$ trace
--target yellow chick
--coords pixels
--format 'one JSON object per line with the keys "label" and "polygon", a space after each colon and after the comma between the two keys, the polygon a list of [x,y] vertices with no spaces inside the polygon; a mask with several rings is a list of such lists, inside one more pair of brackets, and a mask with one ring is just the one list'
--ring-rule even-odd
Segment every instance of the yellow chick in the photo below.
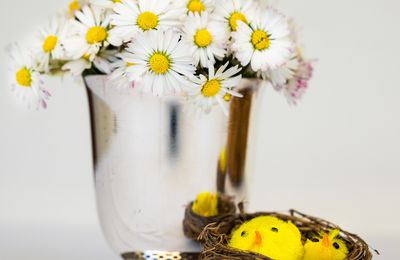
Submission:
{"label": "yellow chick", "polygon": [[233,248],[260,254],[275,260],[298,260],[302,259],[304,251],[303,245],[301,241],[301,234],[297,227],[290,222],[286,222],[271,216],[260,216],[242,224],[240,227],[233,231],[228,245]]}
{"label": "yellow chick", "polygon": [[325,233],[320,234],[320,236],[314,236],[311,240],[307,240],[304,246],[305,249],[304,260],[342,260],[346,258],[348,254],[348,249],[345,242],[342,239],[338,238],[340,231],[336,229],[329,231],[329,234]]}
{"label": "yellow chick", "polygon": [[218,196],[216,193],[212,194],[208,192],[202,192],[197,195],[197,196],[195,200],[192,205],[192,211],[196,214],[200,216],[206,217],[210,217],[218,215]]}

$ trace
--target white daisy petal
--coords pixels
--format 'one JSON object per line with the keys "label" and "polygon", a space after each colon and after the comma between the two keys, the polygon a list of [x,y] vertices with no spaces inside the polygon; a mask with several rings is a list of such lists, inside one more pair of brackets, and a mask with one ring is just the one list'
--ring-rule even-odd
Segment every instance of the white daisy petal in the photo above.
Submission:
{"label": "white daisy petal", "polygon": [[12,90],[17,98],[29,108],[36,109],[43,108],[47,108],[47,102],[52,95],[43,87],[44,83],[42,79],[42,75],[36,71],[33,65],[35,63],[31,55],[20,50],[18,45],[15,45],[9,48],[11,58],[13,61],[11,69],[12,73],[11,74],[12,78],[11,82]]}
{"label": "white daisy petal", "polygon": [[181,16],[184,15],[184,8],[178,6],[173,4],[174,0],[159,1],[157,0],[140,0],[136,1],[128,0],[121,0],[121,3],[115,4],[114,9],[115,14],[111,16],[111,25],[115,26],[110,32],[111,43],[116,46],[120,46],[124,43],[129,42],[134,38],[139,31],[156,30],[163,30],[174,29],[180,25]]}
{"label": "white daisy petal", "polygon": [[228,39],[225,35],[220,33],[224,25],[222,23],[215,21],[210,18],[208,13],[204,11],[201,15],[197,12],[189,14],[184,24],[183,31],[185,40],[191,48],[191,52],[195,60],[195,65],[199,65],[204,68],[207,68],[209,64],[213,65],[216,61],[216,59],[221,60],[227,52],[225,45]]}
{"label": "white daisy petal", "polygon": [[68,30],[68,22],[62,17],[54,17],[50,22],[47,27],[43,28],[38,35],[37,40],[34,46],[33,52],[35,60],[35,69],[40,72],[47,73],[51,70],[59,69],[59,61],[67,60],[73,58],[69,51],[65,45],[65,43],[68,38],[72,41],[73,37],[69,37],[67,30]]}
{"label": "white daisy petal", "polygon": [[65,48],[70,55],[71,60],[65,64],[61,69],[69,71],[74,75],[79,75],[85,70],[91,68],[93,64],[101,73],[111,73],[112,68],[111,67],[112,60],[115,55],[115,51],[111,53],[107,51],[109,36],[108,26],[109,12],[102,8],[90,6],[84,6],[81,11],[76,11],[75,14],[77,20],[69,23],[66,36],[62,43]]}
{"label": "white daisy petal", "polygon": [[236,58],[240,61],[241,65],[245,66],[250,63],[253,71],[257,72],[258,70],[265,71],[277,68],[287,62],[293,54],[293,41],[291,41],[290,36],[289,24],[285,17],[270,7],[258,7],[258,8],[249,19],[247,24],[244,22],[238,22],[237,30],[231,34],[233,40],[232,49]]}
{"label": "white daisy petal", "polygon": [[193,87],[187,91],[187,95],[190,101],[196,105],[201,109],[206,112],[210,112],[212,107],[217,104],[219,104],[224,113],[228,112],[224,103],[230,100],[230,96],[233,95],[241,98],[241,95],[233,90],[236,86],[237,87],[241,79],[241,75],[239,74],[241,70],[238,66],[236,66],[226,69],[230,63],[226,63],[226,64],[222,66],[214,73],[215,70],[213,65],[209,65],[209,73],[208,78],[201,74],[198,78],[189,78],[193,83]]}
{"label": "white daisy petal", "polygon": [[123,75],[129,78],[130,81],[138,81],[143,79],[142,91],[149,91],[155,95],[169,95],[181,90],[182,87],[188,88],[192,83],[185,78],[188,77],[193,77],[195,70],[192,57],[186,50],[186,46],[180,41],[180,35],[172,31],[165,32],[161,30],[149,30],[144,32],[139,31],[134,41],[130,43],[125,53],[120,55],[125,64],[132,63],[126,70]]}

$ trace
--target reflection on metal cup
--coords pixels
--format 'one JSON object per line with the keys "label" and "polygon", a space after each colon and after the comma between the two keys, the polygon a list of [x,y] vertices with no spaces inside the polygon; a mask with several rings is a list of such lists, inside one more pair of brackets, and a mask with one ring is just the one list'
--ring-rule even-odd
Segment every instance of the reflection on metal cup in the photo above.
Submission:
{"label": "reflection on metal cup", "polygon": [[[119,253],[129,255],[143,254],[147,252],[187,252],[197,252],[201,250],[197,244],[184,237],[182,226],[185,205],[195,198],[196,194],[202,191],[220,191],[237,197],[238,201],[243,200],[245,195],[245,172],[248,164],[246,159],[249,155],[247,136],[252,126],[250,122],[254,96],[257,92],[253,81],[243,80],[243,86],[239,86],[244,98],[232,99],[229,119],[221,110],[216,108],[210,113],[193,113],[193,105],[187,103],[183,97],[157,97],[142,93],[139,89],[118,90],[108,82],[106,76],[86,76],[85,80],[87,87],[91,114],[96,193],[99,214],[106,237],[114,249]],[[231,178],[224,178],[228,173]]]}

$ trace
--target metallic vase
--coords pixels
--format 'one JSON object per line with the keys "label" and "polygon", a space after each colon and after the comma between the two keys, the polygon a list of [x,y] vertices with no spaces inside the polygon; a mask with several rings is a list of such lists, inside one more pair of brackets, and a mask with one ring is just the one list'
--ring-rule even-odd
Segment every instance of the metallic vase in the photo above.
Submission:
{"label": "metallic vase", "polygon": [[136,89],[120,90],[111,85],[105,76],[86,76],[85,80],[87,87],[91,115],[93,139],[93,151],[98,211],[105,235],[113,248],[127,259],[185,259],[196,258],[196,253],[200,251],[199,245],[184,237],[182,223],[185,207],[200,191],[218,191],[233,195],[239,202],[246,199],[246,173],[251,165],[249,152],[254,141],[252,134],[255,128],[252,123],[257,104],[254,100],[259,99],[257,83],[243,79],[240,88],[243,98],[233,98],[230,105],[230,116],[226,117],[217,106],[210,114],[195,112],[193,107],[180,97],[156,97],[143,93]]}

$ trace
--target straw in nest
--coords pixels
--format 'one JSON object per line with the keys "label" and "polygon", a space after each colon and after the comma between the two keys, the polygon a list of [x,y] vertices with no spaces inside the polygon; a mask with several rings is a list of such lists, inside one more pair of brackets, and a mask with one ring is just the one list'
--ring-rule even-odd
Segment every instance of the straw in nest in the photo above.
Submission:
{"label": "straw in nest", "polygon": [[[229,247],[228,246],[229,235],[233,229],[239,226],[244,222],[259,216],[274,216],[285,221],[290,221],[298,227],[302,234],[303,243],[309,238],[321,231],[328,232],[332,229],[336,229],[340,230],[340,236],[346,243],[349,249],[349,253],[346,259],[351,260],[368,260],[372,259],[372,254],[367,243],[362,240],[359,236],[346,231],[331,223],[322,219],[306,215],[294,210],[290,210],[289,214],[286,214],[274,212],[262,212],[251,214],[240,214],[226,215],[217,222],[209,224],[203,231],[199,238],[204,247],[201,257],[203,259],[215,259],[222,260],[226,259],[257,260],[270,260],[269,258],[261,255],[236,250]],[[375,249],[375,253],[379,253]]]}
{"label": "straw in nest", "polygon": [[193,201],[186,207],[184,220],[183,221],[183,228],[185,236],[196,241],[203,230],[208,224],[219,221],[228,215],[234,215],[236,212],[236,207],[231,197],[223,195],[218,195],[218,210],[219,214],[217,216],[207,217],[200,216],[194,213],[192,210]]}

